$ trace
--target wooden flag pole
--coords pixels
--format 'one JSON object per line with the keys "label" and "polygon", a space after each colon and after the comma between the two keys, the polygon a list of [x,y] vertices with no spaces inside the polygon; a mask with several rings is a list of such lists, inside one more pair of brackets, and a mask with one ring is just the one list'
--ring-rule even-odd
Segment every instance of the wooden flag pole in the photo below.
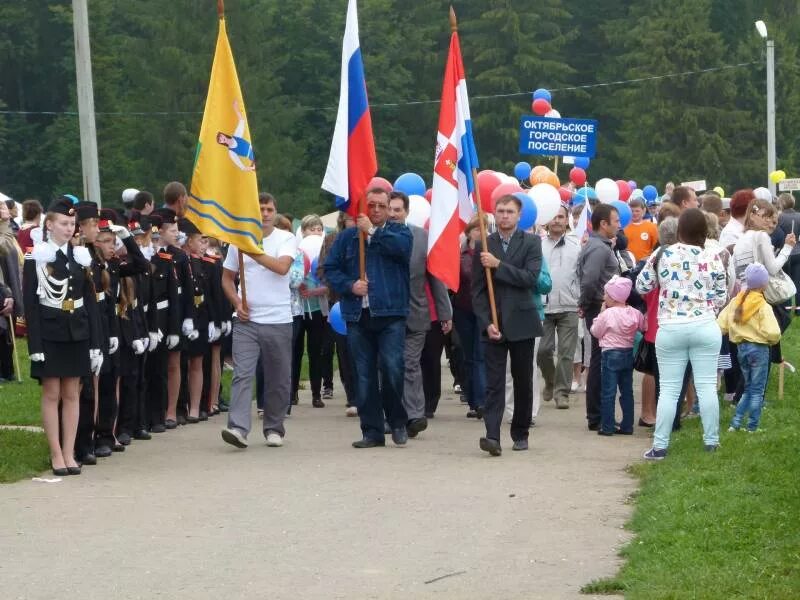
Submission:
{"label": "wooden flag pole", "polygon": [[12,341],[13,359],[13,363],[16,376],[18,384],[22,382],[22,379],[19,367],[19,361],[17,349],[15,330],[15,325],[13,315],[8,315],[9,325],[9,332],[11,336]]}
{"label": "wooden flag pole", "polygon": [[239,273],[239,286],[242,303],[242,305],[245,310],[249,310],[247,303],[246,281],[245,277],[244,260],[244,255],[242,251],[237,248],[238,255]]}
{"label": "wooden flag pole", "polygon": [[[366,282],[365,243],[366,245],[366,234],[359,229],[359,267],[360,279]],[[366,192],[364,192],[359,199],[359,214],[366,214]]]}

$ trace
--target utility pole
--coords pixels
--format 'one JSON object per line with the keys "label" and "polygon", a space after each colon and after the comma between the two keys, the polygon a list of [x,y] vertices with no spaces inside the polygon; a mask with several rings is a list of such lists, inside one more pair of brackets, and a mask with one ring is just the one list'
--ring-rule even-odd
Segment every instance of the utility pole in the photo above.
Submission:
{"label": "utility pole", "polygon": [[97,143],[91,64],[91,58],[87,0],[72,0],[73,10],[73,21],[77,86],[83,187],[83,199],[101,204]]}

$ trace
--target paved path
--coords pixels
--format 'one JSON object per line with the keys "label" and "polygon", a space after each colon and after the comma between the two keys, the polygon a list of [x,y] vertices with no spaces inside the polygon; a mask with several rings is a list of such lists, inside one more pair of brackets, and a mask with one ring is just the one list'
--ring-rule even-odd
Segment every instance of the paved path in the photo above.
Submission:
{"label": "paved path", "polygon": [[355,451],[349,443],[359,436],[357,420],[345,417],[341,396],[324,409],[313,409],[306,394],[287,424],[288,434],[284,448],[267,448],[258,432],[251,434],[251,448],[240,452],[220,441],[223,417],[156,436],[150,442],[135,442],[128,450],[59,483],[24,482],[0,487],[0,588],[5,599],[122,600],[140,598],[192,599],[403,598],[410,594],[418,598],[589,598],[578,593],[582,584],[615,573],[619,565],[618,549],[629,537],[621,527],[631,513],[626,501],[636,484],[623,468],[637,459],[650,440],[640,428],[634,437],[603,438],[586,431],[582,395],[574,396],[571,410],[556,410],[550,402],[542,407],[528,453],[512,453],[504,426],[504,456],[491,459],[477,448],[483,424],[463,418],[467,409],[447,393],[429,429],[405,447]]}

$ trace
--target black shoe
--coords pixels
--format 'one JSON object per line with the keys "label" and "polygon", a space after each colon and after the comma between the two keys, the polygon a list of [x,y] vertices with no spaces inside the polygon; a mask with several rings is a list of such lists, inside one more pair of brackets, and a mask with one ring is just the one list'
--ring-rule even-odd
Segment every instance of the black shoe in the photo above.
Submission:
{"label": "black shoe", "polygon": [[322,394],[322,399],[325,400],[329,400],[333,399],[333,389],[331,388],[324,388]]}
{"label": "black shoe", "polygon": [[220,401],[218,405],[218,412],[228,412],[229,410],[229,404],[226,402]]}
{"label": "black shoe", "polygon": [[118,436],[117,437],[117,441],[124,446],[128,446],[131,443],[132,439],[130,435],[126,433],[123,433]]}
{"label": "black shoe", "polygon": [[366,448],[385,447],[385,441],[381,440],[377,440],[365,437],[352,443],[352,447],[360,449]]}
{"label": "black shoe", "polygon": [[178,415],[177,418],[177,423],[180,427],[187,424],[187,420],[186,416],[182,415]]}
{"label": "black shoe", "polygon": [[115,452],[124,452],[125,450],[125,446],[120,443],[115,443],[112,447],[112,451]]}
{"label": "black shoe", "polygon": [[208,421],[209,415],[208,413],[204,411],[200,411],[199,416],[199,421]]}
{"label": "black shoe", "polygon": [[87,453],[80,459],[76,461],[80,463],[85,466],[93,466],[97,464],[97,459],[94,453]]}
{"label": "black shoe", "polygon": [[603,436],[613,436],[614,434],[614,432],[608,432],[601,429],[598,429],[597,432],[598,435]]}
{"label": "black shoe", "polygon": [[480,449],[488,453],[492,456],[500,456],[502,452],[501,446],[499,441],[484,437],[481,437],[479,443]]}
{"label": "black shoe", "polygon": [[467,418],[472,418],[477,419],[478,417],[478,412],[475,410],[469,410],[467,414],[466,415]]}
{"label": "black shoe", "polygon": [[178,425],[178,421],[171,419],[167,419],[165,422],[164,426],[168,429],[173,430],[171,429],[176,429]]}
{"label": "black shoe", "polygon": [[166,427],[164,423],[160,423],[158,424],[152,425],[150,428],[150,433],[156,433],[154,434],[163,433],[166,431]]}
{"label": "black shoe", "polygon": [[651,428],[655,427],[655,423],[648,423],[641,418],[639,418],[638,422],[638,426],[647,428]]}
{"label": "black shoe", "polygon": [[408,436],[414,438],[421,432],[428,428],[427,418],[422,418],[410,420],[406,428]]}
{"label": "black shoe", "polygon": [[600,428],[600,424],[599,422],[597,423],[589,423],[588,426],[588,430],[593,431],[598,431]]}
{"label": "black shoe", "polygon": [[191,424],[196,424],[200,421],[199,417],[189,416],[187,417],[186,418],[186,423]]}
{"label": "black shoe", "polygon": [[70,474],[68,468],[53,468],[51,463],[51,467],[53,475],[59,477],[64,477],[69,475]]}
{"label": "black shoe", "polygon": [[475,409],[476,415],[475,419],[481,420],[483,419],[484,413],[484,409],[483,407],[479,407]]}
{"label": "black shoe", "polygon": [[95,453],[94,453],[97,458],[106,458],[112,456],[112,449],[106,445],[102,445],[95,448]]}
{"label": "black shoe", "polygon": [[528,439],[515,440],[512,447],[512,451],[527,451],[529,448]]}
{"label": "black shoe", "polygon": [[144,429],[134,432],[133,437],[134,439],[139,440],[148,440],[152,439],[152,436]]}
{"label": "black shoe", "polygon": [[312,407],[317,408],[323,408],[325,407],[325,403],[323,402],[321,398],[317,397],[312,399]]}
{"label": "black shoe", "polygon": [[632,430],[626,431],[622,430],[621,428],[617,427],[614,432],[615,434],[620,435],[633,435],[633,431]]}
{"label": "black shoe", "polygon": [[398,446],[402,446],[406,444],[409,436],[405,427],[398,427],[400,428],[393,429],[391,434],[394,444]]}
{"label": "black shoe", "polygon": [[80,475],[81,473],[81,466],[77,466],[73,467],[68,466],[67,469],[69,475]]}
{"label": "black shoe", "polygon": [[292,397],[291,401],[291,405],[298,405],[299,403],[299,397],[297,392],[295,392]]}
{"label": "black shoe", "polygon": [[425,412],[425,418],[428,419],[433,419],[435,416],[436,415],[432,412]]}

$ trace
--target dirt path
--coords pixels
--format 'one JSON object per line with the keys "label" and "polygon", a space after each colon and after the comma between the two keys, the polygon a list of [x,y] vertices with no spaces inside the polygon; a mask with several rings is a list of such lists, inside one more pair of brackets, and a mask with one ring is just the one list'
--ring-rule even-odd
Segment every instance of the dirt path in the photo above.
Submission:
{"label": "dirt path", "polygon": [[251,448],[239,452],[220,441],[223,416],[137,443],[81,475],[50,484],[31,481],[0,487],[0,544],[5,558],[0,564],[0,580],[4,599],[75,598],[86,600],[145,598],[193,599],[286,598],[456,598],[581,598],[580,586],[596,578],[612,575],[620,565],[616,551],[629,537],[621,528],[631,511],[625,501],[636,485],[623,468],[637,459],[650,440],[640,427],[633,437],[602,438],[585,430],[583,395],[573,396],[571,410],[556,410],[550,402],[542,407],[528,453],[512,453],[504,426],[504,456],[492,460],[477,449],[483,424],[464,418],[466,410],[453,394],[446,394],[428,430],[406,447],[356,451],[349,444],[359,436],[357,420],[345,417],[340,394],[326,409],[313,409],[306,394],[288,422],[285,447],[267,449],[259,432],[250,434]]}

